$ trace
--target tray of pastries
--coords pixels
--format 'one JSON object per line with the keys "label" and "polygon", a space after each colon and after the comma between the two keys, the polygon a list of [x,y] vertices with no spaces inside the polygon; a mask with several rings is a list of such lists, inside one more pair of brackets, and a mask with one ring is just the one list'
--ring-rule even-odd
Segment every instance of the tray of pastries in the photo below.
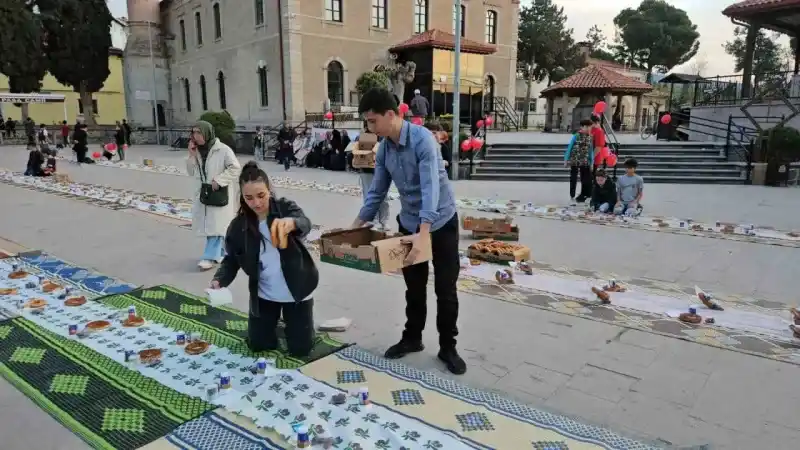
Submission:
{"label": "tray of pastries", "polygon": [[138,353],[140,361],[145,364],[151,364],[156,362],[160,360],[163,352],[161,349],[145,349],[147,350],[142,350]]}
{"label": "tray of pastries", "polygon": [[531,252],[527,246],[510,242],[496,240],[490,239],[484,239],[472,244],[467,249],[471,252],[470,257],[485,256],[492,258],[508,261],[528,260]]}
{"label": "tray of pastries", "polygon": [[108,328],[112,325],[109,321],[105,320],[99,320],[95,321],[92,321],[88,323],[87,322],[86,328],[87,330],[92,331],[100,331]]}
{"label": "tray of pastries", "polygon": [[210,345],[208,342],[196,340],[186,344],[185,349],[185,353],[192,355],[198,355],[204,353],[209,349]]}
{"label": "tray of pastries", "polygon": [[141,317],[137,316],[135,317],[129,317],[122,321],[122,325],[125,327],[137,327],[141,326],[145,324],[145,319]]}
{"label": "tray of pastries", "polygon": [[67,306],[73,307],[78,306],[85,304],[87,300],[84,296],[80,296],[78,297],[72,297],[68,298],[64,301],[64,305]]}
{"label": "tray of pastries", "polygon": [[47,305],[47,301],[43,299],[37,298],[28,301],[23,305],[28,308],[37,309],[45,307]]}
{"label": "tray of pastries", "polygon": [[26,277],[30,274],[27,272],[19,270],[17,271],[11,272],[8,276],[9,279],[21,279]]}
{"label": "tray of pastries", "polygon": [[61,286],[57,284],[50,281],[45,281],[42,286],[42,291],[46,293],[50,293],[56,290],[61,288]]}
{"label": "tray of pastries", "polygon": [[5,295],[16,295],[18,292],[19,291],[15,288],[0,288],[0,296]]}

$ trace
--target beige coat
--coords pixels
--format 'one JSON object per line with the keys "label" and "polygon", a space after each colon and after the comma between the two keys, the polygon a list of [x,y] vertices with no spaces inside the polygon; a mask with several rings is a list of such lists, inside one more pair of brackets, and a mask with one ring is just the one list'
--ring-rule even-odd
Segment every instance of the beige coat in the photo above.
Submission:
{"label": "beige coat", "polygon": [[200,236],[225,236],[228,226],[233,219],[239,207],[239,187],[238,180],[241,170],[241,166],[232,149],[217,139],[210,150],[206,160],[206,183],[216,182],[221,186],[228,186],[229,201],[226,207],[213,207],[202,204],[199,199],[201,182],[200,171],[201,165],[199,152],[196,157],[188,156],[186,162],[187,173],[195,178],[196,188],[193,199],[192,218],[192,229]]}

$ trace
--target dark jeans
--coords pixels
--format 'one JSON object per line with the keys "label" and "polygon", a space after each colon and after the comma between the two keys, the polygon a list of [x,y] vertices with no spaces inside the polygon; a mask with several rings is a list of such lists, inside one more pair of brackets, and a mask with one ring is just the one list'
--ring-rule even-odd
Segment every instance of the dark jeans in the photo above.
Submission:
{"label": "dark jeans", "polygon": [[[457,325],[459,306],[456,285],[460,271],[459,254],[459,222],[457,213],[443,227],[431,233],[432,259],[434,274],[434,289],[437,299],[437,317],[436,321],[439,338],[440,347],[444,349],[456,347]],[[427,289],[429,274],[429,262],[422,263],[402,268],[403,275],[406,285],[406,321],[403,339],[409,341],[421,341],[427,315]],[[401,226],[398,215],[399,231],[405,235],[413,234]]]}
{"label": "dark jeans", "polygon": [[63,136],[62,134],[62,144],[65,149],[68,145],[68,136]]}
{"label": "dark jeans", "polygon": [[581,165],[583,166],[570,166],[570,198],[575,198],[578,175],[580,172],[581,188],[580,196],[586,198],[591,197],[592,181],[592,176],[590,168],[587,166]]}
{"label": "dark jeans", "polygon": [[118,156],[120,161],[123,161],[125,158],[125,151],[123,147],[124,144],[118,144],[117,147],[117,154]]}
{"label": "dark jeans", "polygon": [[308,356],[313,346],[314,338],[313,308],[314,300],[310,299],[304,301],[287,303],[271,301],[260,299],[260,317],[250,316],[248,333],[249,339],[249,346],[252,351],[261,351],[277,349],[279,345],[277,330],[278,322],[282,314],[285,325],[285,334],[288,351],[292,356],[303,357]]}

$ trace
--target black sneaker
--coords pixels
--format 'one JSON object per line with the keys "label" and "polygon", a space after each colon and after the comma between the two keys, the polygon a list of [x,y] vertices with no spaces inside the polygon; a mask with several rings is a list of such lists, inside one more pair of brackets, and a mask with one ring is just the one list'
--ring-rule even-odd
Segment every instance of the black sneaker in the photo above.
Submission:
{"label": "black sneaker", "polygon": [[421,341],[410,341],[402,340],[386,350],[384,357],[388,359],[398,359],[403,357],[410,353],[419,352],[424,350],[424,346]]}
{"label": "black sneaker", "polygon": [[444,362],[448,370],[452,373],[458,375],[463,375],[466,371],[466,363],[460,356],[454,348],[450,349],[441,349],[438,354],[438,358],[443,362]]}

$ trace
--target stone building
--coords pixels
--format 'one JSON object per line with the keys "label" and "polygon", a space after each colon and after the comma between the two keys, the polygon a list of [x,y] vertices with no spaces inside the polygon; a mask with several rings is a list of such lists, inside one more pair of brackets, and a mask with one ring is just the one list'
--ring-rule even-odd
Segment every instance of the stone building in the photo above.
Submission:
{"label": "stone building", "polygon": [[[136,73],[129,77],[132,101],[140,106],[131,108],[134,121],[146,124],[152,123],[152,112],[146,112],[148,86],[156,85],[155,94],[159,108],[172,124],[188,123],[207,110],[228,110],[240,125],[275,124],[284,119],[300,123],[308,112],[321,112],[329,105],[344,108],[357,105],[356,80],[361,73],[380,68],[392,68],[404,59],[419,60],[419,54],[409,55],[412,48],[431,54],[432,70],[418,70],[413,83],[446,92],[453,80],[441,74],[448,58],[440,52],[452,52],[455,17],[452,0],[162,0],[128,0],[131,37],[128,44],[131,61],[128,68]],[[466,42],[472,42],[479,51],[468,54],[469,73],[462,77],[462,94],[514,97],[519,0],[462,0],[462,34]],[[141,23],[158,25],[151,32],[158,42],[152,60],[157,68],[153,77],[147,32]],[[410,37],[428,35],[428,40],[409,47]]]}

